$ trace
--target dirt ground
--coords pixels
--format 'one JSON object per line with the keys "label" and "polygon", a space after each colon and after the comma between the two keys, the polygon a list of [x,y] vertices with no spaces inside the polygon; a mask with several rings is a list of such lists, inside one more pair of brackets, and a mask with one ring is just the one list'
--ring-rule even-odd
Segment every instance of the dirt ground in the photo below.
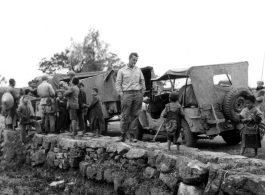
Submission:
{"label": "dirt ground", "polygon": [[[228,153],[234,155],[240,155],[240,144],[234,145],[229,145],[223,140],[221,136],[217,136],[212,140],[199,140],[197,144],[197,148],[201,150],[214,151],[219,152],[223,152]],[[118,136],[120,135],[119,126],[119,122],[113,122],[109,124],[108,129],[108,135],[113,136]],[[261,159],[265,159],[265,141],[263,138],[262,143],[262,148],[258,150],[259,157],[257,158]],[[254,150],[252,149],[246,149],[245,156],[249,157],[250,158],[254,157]],[[143,138],[145,140],[143,141],[148,141],[152,140],[154,136],[152,135],[145,134]],[[166,137],[162,136],[158,136],[157,141],[161,142],[165,142],[166,141]]]}

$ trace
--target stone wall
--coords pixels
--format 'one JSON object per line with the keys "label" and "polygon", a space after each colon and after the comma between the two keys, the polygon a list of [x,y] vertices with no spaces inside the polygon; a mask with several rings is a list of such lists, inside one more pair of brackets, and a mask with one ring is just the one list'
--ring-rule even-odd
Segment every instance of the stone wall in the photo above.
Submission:
{"label": "stone wall", "polygon": [[233,155],[229,155],[225,153],[207,152],[181,146],[179,154],[175,151],[169,153],[166,150],[166,143],[148,143],[144,142],[132,143],[117,143],[115,138],[108,137],[92,138],[88,136],[72,138],[66,134],[56,135],[45,135],[35,134],[32,144],[27,149],[26,161],[32,166],[41,166],[45,164],[50,167],[64,169],[74,168],[78,169],[84,178],[107,183],[113,184],[113,188],[120,194],[153,195],[169,195],[173,194],[184,195],[209,195],[242,194],[265,194],[265,178],[264,161]]}

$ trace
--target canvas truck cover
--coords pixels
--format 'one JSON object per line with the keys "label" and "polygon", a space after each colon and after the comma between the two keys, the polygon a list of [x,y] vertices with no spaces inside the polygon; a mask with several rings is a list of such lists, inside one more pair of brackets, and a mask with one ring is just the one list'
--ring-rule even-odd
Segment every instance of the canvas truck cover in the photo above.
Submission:
{"label": "canvas truck cover", "polygon": [[[223,99],[226,93],[233,88],[242,88],[240,87],[248,88],[248,62],[240,62],[236,63],[231,63],[214,65],[202,66],[195,66],[190,68],[188,72],[189,77],[195,93],[196,98],[200,106],[209,104],[213,105],[218,104],[222,104]],[[231,78],[232,87],[223,87],[218,85],[214,85],[214,81],[213,79],[215,75],[229,75]]]}
{"label": "canvas truck cover", "polygon": [[116,78],[116,74],[113,70],[111,71],[102,73],[89,78],[81,79],[81,81],[84,85],[84,90],[86,94],[87,102],[91,104],[92,100],[91,90],[93,87],[97,87],[98,89],[98,93],[101,98],[102,102],[108,102],[115,101],[119,101],[119,96],[117,92],[115,86]]}
{"label": "canvas truck cover", "polygon": [[[248,62],[243,62],[229,63],[212,65],[198,66],[193,66],[189,68],[175,69],[169,70],[161,76],[151,80],[154,81],[158,81],[171,79],[190,78],[197,101],[199,105],[203,105],[210,104],[214,105],[217,102],[221,103],[220,93],[223,89],[219,87],[214,85],[213,81],[213,77],[216,75],[227,74],[231,76],[232,88],[239,88],[241,87],[248,88]],[[231,87],[226,89],[231,89]]]}
{"label": "canvas truck cover", "polygon": [[[49,82],[52,86],[54,90],[60,89],[59,88],[59,82],[62,81],[68,82],[70,79],[70,77],[66,74],[55,74],[53,75],[49,75],[48,78],[48,84]],[[93,72],[89,72],[77,73],[75,75],[76,78],[82,79],[91,77],[102,74],[106,73],[106,71],[97,71]],[[34,79],[37,83],[38,86],[42,81],[42,76],[39,76]]]}

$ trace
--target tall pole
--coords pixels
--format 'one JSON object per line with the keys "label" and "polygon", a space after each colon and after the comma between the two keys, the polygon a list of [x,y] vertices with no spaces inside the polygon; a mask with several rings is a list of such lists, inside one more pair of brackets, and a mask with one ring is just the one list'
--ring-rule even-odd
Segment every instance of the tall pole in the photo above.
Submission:
{"label": "tall pole", "polygon": [[263,78],[263,74],[264,66],[265,54],[264,52],[263,63],[262,68],[261,81]]}

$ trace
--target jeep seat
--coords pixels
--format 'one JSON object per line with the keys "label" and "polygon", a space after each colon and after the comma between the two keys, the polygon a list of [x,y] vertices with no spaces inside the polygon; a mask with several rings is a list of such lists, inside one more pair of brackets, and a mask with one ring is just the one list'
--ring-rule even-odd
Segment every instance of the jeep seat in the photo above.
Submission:
{"label": "jeep seat", "polygon": [[192,106],[198,107],[198,103],[194,92],[193,86],[190,84],[185,87],[186,86],[185,85],[180,88],[179,91],[179,101],[182,106],[183,104],[183,102],[185,93],[185,89],[186,87],[186,95],[184,105],[185,108],[188,108]]}

